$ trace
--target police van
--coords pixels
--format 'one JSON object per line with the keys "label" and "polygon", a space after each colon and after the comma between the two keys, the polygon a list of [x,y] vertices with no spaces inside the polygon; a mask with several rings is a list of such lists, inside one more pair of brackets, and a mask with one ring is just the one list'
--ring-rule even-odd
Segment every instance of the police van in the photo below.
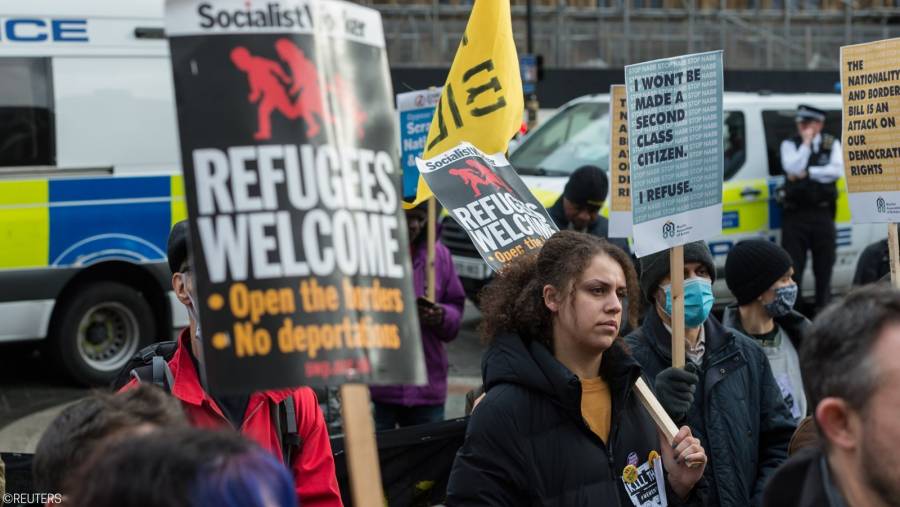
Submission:
{"label": "police van", "polygon": [[[783,140],[796,135],[795,112],[798,104],[808,104],[826,111],[825,131],[840,139],[841,121],[841,99],[839,94],[763,94],[726,92],[723,98],[724,174],[722,234],[707,241],[716,260],[719,277],[715,287],[718,304],[731,300],[723,275],[725,258],[735,243],[746,238],[761,237],[780,242],[782,209],[776,198],[784,177],[780,161],[780,145]],[[549,208],[559,197],[570,173],[584,165],[594,165],[609,170],[609,95],[589,95],[570,101],[545,123],[527,135],[510,154],[510,162],[539,200]],[[841,179],[837,183],[839,190],[836,221],[837,231],[837,255],[832,282],[832,293],[839,294],[849,290],[859,255],[868,244],[886,237],[886,227],[882,225],[851,225],[845,181]],[[492,274],[451,218],[444,221],[443,240],[453,254],[455,264],[469,295],[473,296]],[[805,298],[814,294],[814,280],[809,261],[802,288]]]}
{"label": "police van", "polygon": [[80,383],[95,384],[109,380],[142,345],[170,337],[174,326],[186,325],[186,313],[171,292],[171,276],[165,262],[167,236],[172,225],[186,216],[179,159],[174,99],[167,41],[163,37],[162,0],[105,0],[66,2],[47,0],[4,1],[0,22],[0,275],[0,342],[46,339],[46,350]]}

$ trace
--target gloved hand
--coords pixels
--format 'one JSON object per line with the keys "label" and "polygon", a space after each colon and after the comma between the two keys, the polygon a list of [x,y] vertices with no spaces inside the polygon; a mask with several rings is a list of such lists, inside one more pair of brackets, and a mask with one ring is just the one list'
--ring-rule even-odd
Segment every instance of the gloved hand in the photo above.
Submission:
{"label": "gloved hand", "polygon": [[670,367],[657,374],[655,381],[655,391],[659,402],[676,423],[683,421],[693,403],[696,387],[700,378],[694,373],[685,369]]}

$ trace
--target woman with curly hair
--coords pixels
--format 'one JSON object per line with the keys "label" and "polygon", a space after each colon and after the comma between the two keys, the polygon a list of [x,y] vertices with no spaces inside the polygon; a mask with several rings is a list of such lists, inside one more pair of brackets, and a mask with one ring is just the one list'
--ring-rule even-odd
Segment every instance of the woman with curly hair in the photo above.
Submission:
{"label": "woman with curly hair", "polygon": [[[631,388],[642,372],[619,338],[624,301],[640,302],[637,278],[632,262],[622,250],[595,236],[564,230],[549,239],[538,254],[513,260],[482,294],[483,313],[482,336],[491,345],[482,360],[483,377],[487,394],[471,416],[465,441],[456,458],[448,487],[447,505],[520,506],[601,506],[666,505],[703,505],[699,485],[706,462],[706,453],[687,427],[682,427],[669,447]],[[632,303],[629,318],[633,326],[639,308]],[[658,460],[661,454],[664,471],[657,479]]]}

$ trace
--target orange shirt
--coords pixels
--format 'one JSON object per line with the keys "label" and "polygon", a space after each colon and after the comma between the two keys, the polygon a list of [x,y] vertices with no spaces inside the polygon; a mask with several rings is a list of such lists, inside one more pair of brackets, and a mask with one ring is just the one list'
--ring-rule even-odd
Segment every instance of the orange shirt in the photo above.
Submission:
{"label": "orange shirt", "polygon": [[600,377],[592,379],[582,379],[582,390],[581,409],[583,417],[592,431],[602,439],[604,443],[608,443],[609,434],[611,425],[611,393],[608,384]]}

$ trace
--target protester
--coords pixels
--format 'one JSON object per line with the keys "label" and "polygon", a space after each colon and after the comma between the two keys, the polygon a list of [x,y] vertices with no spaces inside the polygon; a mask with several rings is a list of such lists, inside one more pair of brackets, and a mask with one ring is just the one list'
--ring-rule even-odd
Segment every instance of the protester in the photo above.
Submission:
{"label": "protester", "polygon": [[811,323],[807,318],[793,309],[799,290],[793,279],[792,260],[784,249],[769,241],[761,239],[754,239],[738,243],[728,254],[725,267],[726,284],[738,301],[725,309],[723,324],[751,337],[763,348],[777,383],[795,421],[799,422],[807,413],[807,403],[802,382],[798,354],[802,338]]}
{"label": "protester", "polygon": [[823,445],[806,449],[790,459],[772,478],[766,492],[765,507],[894,507],[900,505],[900,458],[895,450],[900,438],[900,339],[900,291],[882,285],[865,287],[849,293],[842,302],[833,304],[815,319],[799,353],[804,381]]}
{"label": "protester", "polygon": [[[203,335],[197,317],[195,302],[198,297],[189,255],[187,221],[181,221],[173,227],[168,242],[168,263],[173,274],[172,282],[175,295],[187,309],[189,316],[189,326],[180,332],[177,351],[167,364],[173,379],[171,393],[180,401],[191,424],[201,428],[235,428],[268,451],[290,463],[299,500],[304,507],[342,506],[329,437],[320,407],[312,390],[308,387],[256,392],[241,396],[212,396],[200,385],[199,372],[203,363],[202,350]],[[284,406],[293,404],[298,442],[285,442],[284,427],[280,428],[278,413]],[[136,379],[122,389],[131,389],[139,383]]]}
{"label": "protester", "polygon": [[72,474],[92,452],[109,440],[123,440],[154,431],[183,428],[188,426],[187,420],[178,402],[157,387],[148,385],[139,387],[121,395],[96,393],[67,407],[54,419],[43,433],[37,446],[32,464],[32,476],[35,492],[68,494],[72,486]]}
{"label": "protester", "polygon": [[604,205],[609,189],[608,178],[603,170],[594,166],[583,166],[574,171],[570,176],[564,188],[563,194],[547,212],[560,230],[573,230],[590,234],[605,239],[628,252],[629,248],[626,240],[619,238],[612,239],[608,237],[609,220],[599,214]]}
{"label": "protester", "polygon": [[[642,372],[618,337],[622,319],[622,299],[638,297],[636,273],[625,251],[591,235],[562,231],[551,237],[537,254],[511,260],[484,293],[482,336],[491,343],[481,365],[487,392],[470,419],[465,442],[457,455],[449,481],[446,505],[487,506],[556,505],[564,506],[633,505],[624,481],[634,487],[640,470],[659,452],[666,470],[664,491],[671,505],[702,505],[701,479],[707,456],[688,427],[682,427],[671,446],[666,443],[631,388]],[[644,501],[653,501],[659,493],[654,482],[647,482]],[[654,476],[641,472],[639,476],[649,480]]]}
{"label": "protester", "polygon": [[890,256],[888,242],[886,238],[870,244],[865,248],[858,259],[854,275],[853,282],[853,286],[860,286],[878,282],[889,279],[890,271]]}
{"label": "protester", "polygon": [[708,450],[710,462],[705,474],[710,486],[709,505],[744,507],[760,504],[765,483],[774,471],[787,458],[787,448],[795,425],[763,351],[752,339],[725,327],[710,313],[713,303],[712,283],[716,277],[712,255],[704,242],[684,244],[684,296],[686,369],[672,368],[670,258],[668,249],[641,259],[641,288],[649,307],[641,327],[626,338],[633,354],[653,384],[660,402],[677,423],[686,423]]}
{"label": "protester", "polygon": [[413,284],[416,297],[424,353],[428,376],[428,384],[423,386],[384,386],[371,388],[376,429],[382,431],[412,425],[444,420],[444,406],[447,395],[448,359],[444,344],[455,339],[459,331],[465,300],[465,293],[455,270],[449,250],[440,241],[435,244],[435,302],[429,302],[424,297],[427,291],[427,202],[415,208],[406,211],[413,271]]}
{"label": "protester", "polygon": [[276,458],[234,432],[187,429],[158,432],[107,446],[91,456],[77,474],[78,480],[66,504],[72,507],[295,507],[297,501],[290,474]]}

